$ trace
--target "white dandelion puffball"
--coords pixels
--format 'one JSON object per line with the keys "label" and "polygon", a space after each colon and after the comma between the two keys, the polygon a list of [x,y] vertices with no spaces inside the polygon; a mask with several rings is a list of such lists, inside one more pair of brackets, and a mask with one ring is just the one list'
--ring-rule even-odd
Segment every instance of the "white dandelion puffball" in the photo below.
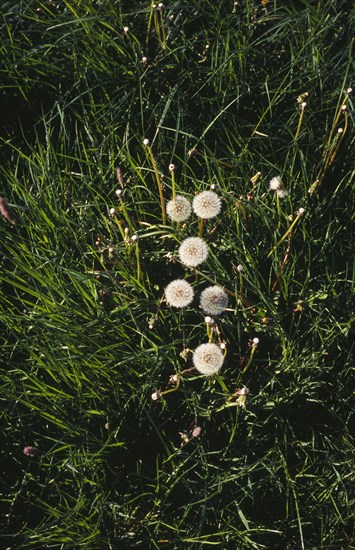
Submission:
{"label": "white dandelion puffball", "polygon": [[278,198],[282,199],[286,197],[288,193],[287,192],[284,187],[284,185],[279,175],[276,177],[272,178],[269,183],[269,189],[275,192]]}
{"label": "white dandelion puffball", "polygon": [[186,220],[190,215],[192,210],[191,205],[188,199],[180,195],[177,195],[174,200],[170,200],[167,204],[166,209],[167,214],[173,221],[178,222],[182,222]]}
{"label": "white dandelion puffball", "polygon": [[281,179],[280,176],[278,176],[273,178],[272,178],[269,183],[269,186],[270,190],[277,191],[279,191],[283,189],[284,187]]}
{"label": "white dandelion puffball", "polygon": [[198,237],[187,237],[181,244],[178,251],[179,257],[182,263],[188,266],[195,267],[203,262],[207,259],[208,255],[208,248],[206,242],[202,239]]}
{"label": "white dandelion puffball", "polygon": [[193,356],[193,362],[196,369],[201,373],[205,375],[211,375],[217,373],[221,368],[223,364],[224,358],[223,354],[220,348],[216,344],[210,343],[205,343],[207,344],[202,344],[195,349]]}
{"label": "white dandelion puffball", "polygon": [[217,286],[211,286],[202,291],[200,299],[200,305],[203,311],[212,315],[218,315],[222,313],[228,304],[228,298],[227,294],[221,287]]}
{"label": "white dandelion puffball", "polygon": [[175,307],[182,308],[188,306],[192,302],[194,295],[194,291],[191,285],[187,281],[180,279],[176,279],[170,283],[165,289],[165,294],[166,300],[168,304]]}
{"label": "white dandelion puffball", "polygon": [[221,200],[219,196],[215,192],[211,191],[203,191],[195,196],[193,200],[193,209],[196,215],[201,218],[206,219],[212,218],[216,216],[220,213],[221,209]]}
{"label": "white dandelion puffball", "polygon": [[287,192],[286,190],[282,188],[283,189],[278,189],[276,192],[277,196],[282,199],[286,197],[287,196]]}

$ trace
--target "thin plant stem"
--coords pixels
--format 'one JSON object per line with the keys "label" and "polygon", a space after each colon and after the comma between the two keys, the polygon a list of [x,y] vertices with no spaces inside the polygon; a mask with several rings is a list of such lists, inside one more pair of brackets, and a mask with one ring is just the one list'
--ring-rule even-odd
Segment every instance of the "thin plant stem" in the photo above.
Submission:
{"label": "thin plant stem", "polygon": [[147,147],[150,158],[153,168],[159,193],[161,206],[162,218],[162,222],[164,226],[166,223],[166,217],[165,206],[161,181],[159,174],[154,156],[150,146],[148,145]]}
{"label": "thin plant stem", "polygon": [[285,233],[272,249],[270,251],[267,256],[268,259],[273,253],[279,246],[290,234],[297,223],[302,216],[305,210],[301,209],[300,210],[297,214],[296,217],[288,229]]}
{"label": "thin plant stem", "polygon": [[252,362],[255,352],[255,351],[257,347],[256,345],[252,345],[252,347],[249,359],[246,365],[241,373],[241,375],[244,375],[248,370]]}
{"label": "thin plant stem", "polygon": [[298,138],[301,128],[305,110],[306,104],[306,102],[302,102],[301,107],[300,115],[299,118],[298,125],[295,136],[294,137],[294,141],[296,142]]}
{"label": "thin plant stem", "polygon": [[172,181],[172,200],[175,201],[176,196],[176,192],[175,177],[174,170],[171,171]]}
{"label": "thin plant stem", "polygon": [[202,238],[203,232],[205,221],[203,218],[200,218],[199,221],[199,231],[198,233],[201,238]]}

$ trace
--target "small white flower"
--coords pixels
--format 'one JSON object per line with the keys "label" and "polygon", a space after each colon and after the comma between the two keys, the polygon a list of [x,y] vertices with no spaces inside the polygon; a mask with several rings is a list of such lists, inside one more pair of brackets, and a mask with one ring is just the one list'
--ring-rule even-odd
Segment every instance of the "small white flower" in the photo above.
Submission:
{"label": "small white flower", "polygon": [[208,255],[208,249],[207,245],[204,240],[198,237],[187,237],[181,244],[178,251],[180,259],[182,263],[188,266],[195,267],[203,262],[207,259]]}
{"label": "small white flower", "polygon": [[216,344],[212,343],[205,343],[207,344],[202,344],[195,349],[193,356],[193,362],[196,369],[201,373],[207,375],[211,375],[217,373],[221,368],[223,364],[224,358],[223,354],[220,348]]}
{"label": "small white flower", "polygon": [[212,315],[218,315],[222,313],[228,304],[228,298],[227,294],[221,287],[217,286],[211,286],[202,291],[200,299],[200,305],[203,311]]}
{"label": "small white flower", "polygon": [[165,294],[166,300],[168,304],[175,307],[182,308],[188,306],[192,302],[194,295],[194,291],[191,285],[186,281],[182,279],[176,279],[169,284],[165,289]]}
{"label": "small white flower", "polygon": [[182,222],[186,220],[190,216],[191,212],[191,205],[187,198],[180,195],[176,195],[175,200],[170,200],[167,204],[166,210],[168,215],[173,221],[178,222]]}
{"label": "small white flower", "polygon": [[145,138],[144,140],[143,138],[143,145],[148,146],[149,146],[149,139]]}
{"label": "small white flower", "polygon": [[220,213],[221,209],[221,200],[219,196],[215,192],[211,191],[203,191],[194,197],[193,202],[193,209],[196,215],[201,218],[205,219],[209,219],[215,217]]}

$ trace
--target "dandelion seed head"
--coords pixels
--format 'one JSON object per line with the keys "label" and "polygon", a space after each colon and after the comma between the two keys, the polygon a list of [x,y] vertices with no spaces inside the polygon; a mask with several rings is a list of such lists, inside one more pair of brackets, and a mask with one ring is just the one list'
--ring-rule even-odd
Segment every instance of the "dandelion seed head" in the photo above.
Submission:
{"label": "dandelion seed head", "polygon": [[167,204],[166,208],[167,214],[173,221],[178,222],[182,222],[186,220],[190,216],[191,212],[191,205],[187,198],[180,195],[177,195],[174,200],[170,200]]}
{"label": "dandelion seed head", "polygon": [[286,197],[287,195],[287,191],[284,189],[277,189],[276,192],[277,196],[282,199]]}
{"label": "dandelion seed head", "polygon": [[212,315],[218,315],[222,313],[228,304],[228,298],[227,294],[221,287],[217,286],[211,286],[202,291],[200,299],[200,305],[203,311]]}
{"label": "dandelion seed head", "polygon": [[284,189],[283,183],[279,175],[276,177],[272,178],[269,183],[269,186],[270,190],[277,191]]}
{"label": "dandelion seed head", "polygon": [[187,237],[181,244],[178,251],[179,257],[182,263],[188,266],[195,267],[200,264],[206,260],[208,256],[208,249],[207,245],[204,240],[198,237]]}
{"label": "dandelion seed head", "polygon": [[182,279],[176,279],[170,283],[165,289],[165,294],[166,300],[168,304],[174,307],[182,308],[188,306],[192,301],[194,296],[194,292],[192,286],[186,281]]}
{"label": "dandelion seed head", "polygon": [[280,198],[284,198],[287,196],[287,192],[284,187],[284,185],[279,175],[276,177],[272,178],[269,183],[269,186],[270,190],[275,191],[277,196]]}
{"label": "dandelion seed head", "polygon": [[213,191],[203,191],[195,196],[193,200],[193,209],[196,215],[201,218],[205,219],[209,219],[215,217],[220,213],[221,209],[221,200],[219,196]]}
{"label": "dandelion seed head", "polygon": [[193,356],[193,362],[195,367],[201,374],[210,375],[217,373],[221,368],[223,364],[224,357],[222,352],[220,348],[216,344],[212,343],[205,343],[207,344],[202,344],[195,349]]}

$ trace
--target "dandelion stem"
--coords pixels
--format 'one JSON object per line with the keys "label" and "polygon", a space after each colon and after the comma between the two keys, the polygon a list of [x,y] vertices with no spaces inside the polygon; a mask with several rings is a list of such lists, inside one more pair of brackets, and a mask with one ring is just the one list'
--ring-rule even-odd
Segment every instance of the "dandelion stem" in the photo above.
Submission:
{"label": "dandelion stem", "polygon": [[136,253],[137,271],[137,279],[138,283],[140,283],[141,275],[141,268],[140,257],[139,246],[137,242],[136,245]]}
{"label": "dandelion stem", "polygon": [[303,119],[305,110],[306,104],[304,101],[301,105],[301,109],[299,118],[298,125],[295,136],[294,137],[294,141],[296,142],[298,138],[300,132]]}
{"label": "dandelion stem", "polygon": [[344,127],[335,145],[328,155],[328,161],[326,164],[326,168],[328,168],[334,162],[336,155],[338,152],[341,144],[343,140],[348,127],[348,114],[346,110],[344,113],[345,120],[344,121]]}
{"label": "dandelion stem", "polygon": [[159,10],[160,14],[160,21],[162,38],[161,42],[161,46],[164,51],[166,48],[166,39],[164,23],[163,16],[163,10]]}
{"label": "dandelion stem", "polygon": [[278,219],[277,231],[279,231],[281,224],[281,207],[280,198],[278,194],[276,194],[277,207]]}
{"label": "dandelion stem", "polygon": [[150,146],[148,145],[147,147],[150,158],[153,168],[155,175],[156,180],[160,198],[161,207],[162,215],[162,220],[164,226],[166,223],[166,217],[164,199],[163,195],[163,191],[161,181],[157,167],[153,153]]}
{"label": "dandelion stem", "polygon": [[166,395],[166,394],[174,392],[178,390],[180,385],[181,379],[181,375],[177,375],[177,379],[176,384],[173,388],[165,390],[160,392],[160,395]]}
{"label": "dandelion stem", "polygon": [[214,285],[220,286],[223,290],[231,296],[235,298],[236,298],[236,294],[232,291],[222,286],[215,282],[212,278],[196,269],[197,268],[190,268],[193,269],[195,273]]}
{"label": "dandelion stem", "polygon": [[172,199],[174,202],[176,198],[176,194],[175,177],[174,170],[171,171],[172,179]]}
{"label": "dandelion stem", "polygon": [[271,250],[268,254],[267,257],[268,259],[273,253],[279,246],[290,234],[298,221],[301,217],[303,215],[304,211],[303,209],[299,209],[301,210],[298,212],[296,217],[286,232]]}
{"label": "dandelion stem", "polygon": [[246,365],[241,373],[241,375],[244,375],[248,370],[252,362],[255,352],[255,351],[257,347],[256,345],[252,345],[252,347],[249,359]]}
{"label": "dandelion stem", "polygon": [[202,237],[204,226],[205,219],[201,218],[199,220],[199,236]]}

